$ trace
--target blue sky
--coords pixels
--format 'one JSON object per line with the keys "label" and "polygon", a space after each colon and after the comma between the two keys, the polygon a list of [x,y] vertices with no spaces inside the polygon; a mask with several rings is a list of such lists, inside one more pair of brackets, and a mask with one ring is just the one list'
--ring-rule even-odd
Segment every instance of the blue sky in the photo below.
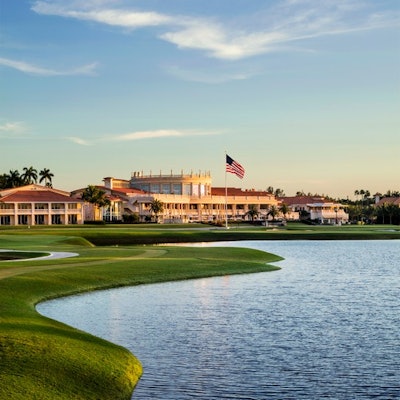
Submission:
{"label": "blue sky", "polygon": [[227,185],[249,189],[281,188],[290,196],[300,190],[339,197],[352,197],[356,189],[375,191],[399,190],[400,144],[400,0],[220,0],[211,2],[200,0],[39,0],[2,0],[0,9],[0,173],[33,165],[38,169],[49,168],[54,174],[54,186],[67,191],[99,183],[107,176],[129,179],[132,171],[168,173],[211,171],[214,186],[225,186],[225,151],[247,169],[243,181],[229,173]]}

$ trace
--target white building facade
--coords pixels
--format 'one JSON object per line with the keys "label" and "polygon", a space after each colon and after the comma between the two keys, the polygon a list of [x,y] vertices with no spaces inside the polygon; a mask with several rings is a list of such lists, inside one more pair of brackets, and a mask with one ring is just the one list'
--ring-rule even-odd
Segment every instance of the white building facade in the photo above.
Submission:
{"label": "white building facade", "polygon": [[67,192],[35,184],[30,185],[2,190],[0,192],[0,225],[55,225],[82,224],[84,220],[83,201],[71,198],[69,193]]}

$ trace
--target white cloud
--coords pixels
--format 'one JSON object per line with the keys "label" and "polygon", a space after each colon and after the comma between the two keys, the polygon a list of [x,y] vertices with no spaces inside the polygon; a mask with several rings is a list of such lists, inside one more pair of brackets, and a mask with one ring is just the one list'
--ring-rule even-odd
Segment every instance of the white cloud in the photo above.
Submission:
{"label": "white cloud", "polygon": [[32,10],[40,14],[53,15],[96,22],[123,28],[135,29],[143,27],[159,26],[165,32],[157,33],[159,38],[175,45],[179,48],[203,51],[207,56],[223,60],[237,60],[278,50],[288,51],[287,43],[329,35],[341,35],[351,32],[399,25],[399,13],[394,10],[374,14],[375,2],[366,0],[341,0],[331,1],[309,0],[287,0],[265,5],[268,9],[260,10],[260,15],[248,17],[242,16],[234,22],[215,18],[168,15],[152,11],[141,11],[112,6],[115,2],[94,1],[86,2],[40,0],[33,3]]}
{"label": "white cloud", "polygon": [[5,58],[0,58],[0,65],[15,69],[21,72],[34,75],[47,76],[57,76],[80,75],[94,75],[98,63],[94,63],[82,66],[69,70],[55,70],[39,67],[32,64],[21,61],[13,60]]}
{"label": "white cloud", "polygon": [[77,144],[86,146],[102,142],[116,142],[131,141],[162,138],[181,137],[211,135],[221,134],[217,131],[184,130],[160,129],[161,130],[138,131],[117,135],[110,135],[106,137],[87,140],[77,137],[67,137],[67,139]]}
{"label": "white cloud", "polygon": [[23,123],[21,122],[7,122],[0,125],[0,132],[16,133],[20,133],[25,131],[26,129]]}
{"label": "white cloud", "polygon": [[170,17],[156,12],[149,12],[131,11],[120,9],[112,9],[108,8],[100,9],[98,2],[93,10],[87,9],[88,5],[84,5],[79,9],[72,9],[70,4],[64,5],[59,2],[36,1],[31,9],[39,14],[48,15],[57,15],[59,16],[84,20],[92,21],[109,25],[122,27],[131,29],[149,26],[153,26],[170,23],[171,21]]}
{"label": "white cloud", "polygon": [[193,130],[189,131],[181,130],[173,130],[166,129],[162,130],[140,131],[114,136],[111,136],[103,140],[112,141],[128,141],[139,140],[160,138],[175,137],[182,137],[204,135],[211,135],[218,134],[218,132],[212,131],[197,131]]}
{"label": "white cloud", "polygon": [[91,145],[90,144],[88,141],[78,137],[67,137],[67,139],[73,142],[73,143],[85,146]]}

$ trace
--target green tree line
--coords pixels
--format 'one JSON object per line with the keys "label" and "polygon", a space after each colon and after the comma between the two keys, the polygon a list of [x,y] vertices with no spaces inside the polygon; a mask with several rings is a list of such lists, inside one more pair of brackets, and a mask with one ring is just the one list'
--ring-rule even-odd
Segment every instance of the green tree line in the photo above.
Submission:
{"label": "green tree line", "polygon": [[45,186],[52,187],[52,180],[54,175],[48,168],[44,168],[38,172],[38,170],[32,166],[28,167],[24,167],[22,174],[17,170],[11,170],[7,173],[0,174],[0,189],[14,188],[31,184],[38,183],[44,183]]}

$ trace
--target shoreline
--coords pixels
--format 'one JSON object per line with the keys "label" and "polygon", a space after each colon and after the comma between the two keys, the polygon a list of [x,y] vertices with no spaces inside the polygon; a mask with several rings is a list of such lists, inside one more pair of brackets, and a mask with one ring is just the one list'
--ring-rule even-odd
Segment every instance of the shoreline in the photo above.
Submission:
{"label": "shoreline", "polygon": [[28,393],[32,396],[44,400],[80,398],[85,400],[102,398],[111,400],[129,399],[142,373],[142,367],[139,360],[124,348],[40,315],[35,308],[36,304],[52,298],[109,288],[234,274],[263,272],[280,269],[266,264],[281,258],[262,252],[245,249],[217,249],[213,250],[169,247],[134,247],[125,248],[86,248],[81,250],[79,257],[54,260],[31,260],[22,266],[9,262],[2,263],[0,271],[12,271],[12,275],[4,276],[0,281],[0,322],[0,378],[2,382],[0,389],[0,397],[12,400],[21,399],[22,393]]}
{"label": "shoreline", "polygon": [[[40,315],[35,308],[36,304],[50,299],[97,290],[216,276],[274,271],[281,269],[267,263],[282,260],[279,256],[248,248],[200,247],[178,246],[184,242],[188,243],[254,240],[279,240],[273,230],[272,237],[259,230],[242,231],[230,230],[207,231],[195,229],[189,231],[179,230],[179,241],[175,230],[166,228],[154,230],[142,228],[94,228],[78,229],[33,229],[28,232],[21,230],[0,230],[0,246],[18,250],[43,252],[80,253],[78,257],[54,259],[31,259],[20,266],[14,262],[7,261],[0,264],[0,378],[3,384],[0,388],[0,397],[15,400],[23,399],[25,392],[44,400],[80,398],[85,400],[98,399],[100,393],[103,400],[129,399],[142,373],[140,361],[126,349]],[[359,230],[360,240],[377,240],[400,239],[400,228],[393,231],[381,233]],[[298,232],[304,235],[295,235],[291,232],[286,232],[287,239],[296,240],[320,239],[314,230],[310,238],[308,229]],[[336,231],[333,240],[349,240],[348,232],[339,236]],[[92,244],[90,237],[96,239],[97,247]],[[98,243],[108,243],[102,247]],[[163,243],[162,249],[157,245]]]}

